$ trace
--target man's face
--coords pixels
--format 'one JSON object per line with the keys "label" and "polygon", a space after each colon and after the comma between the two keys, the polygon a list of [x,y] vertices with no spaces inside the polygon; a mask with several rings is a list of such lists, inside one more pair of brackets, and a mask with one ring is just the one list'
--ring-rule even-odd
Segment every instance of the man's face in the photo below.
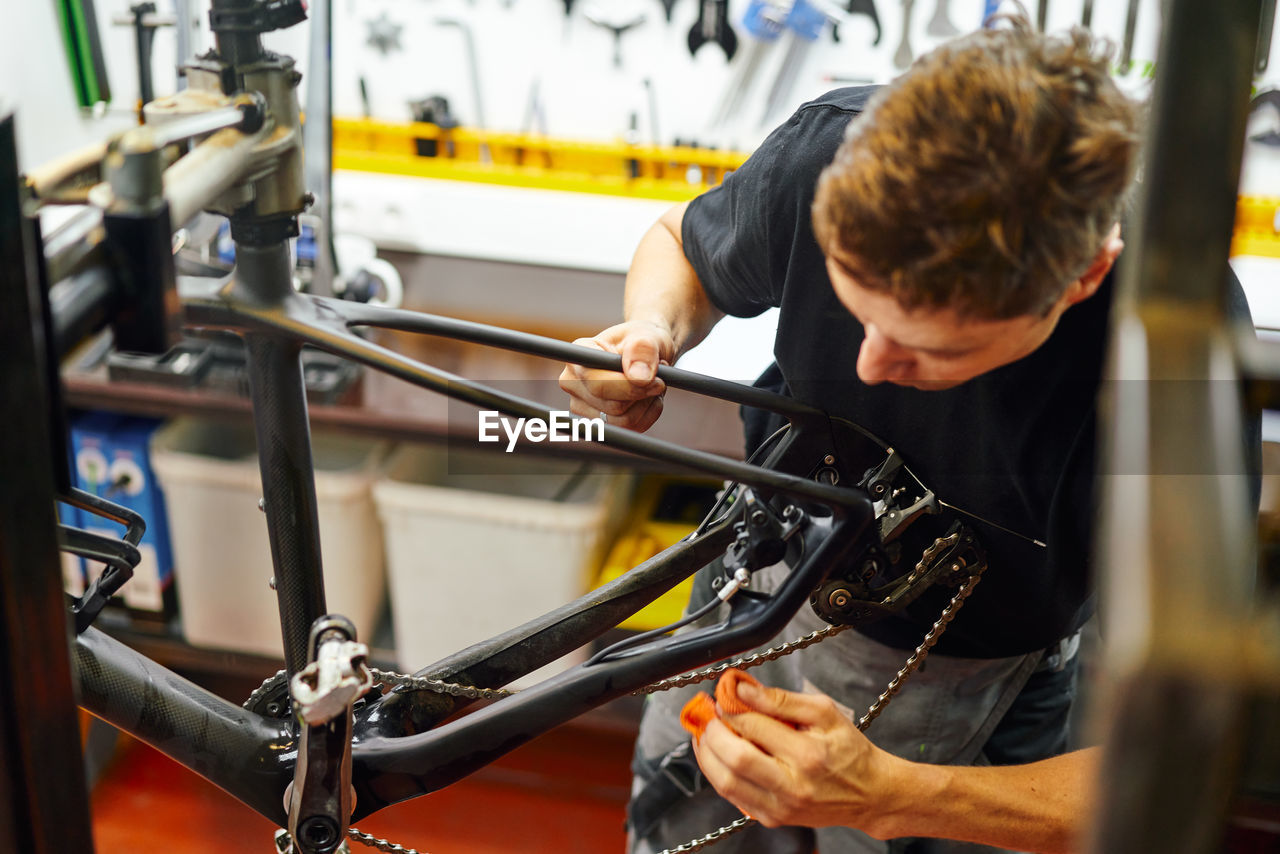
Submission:
{"label": "man's face", "polygon": [[864,288],[847,268],[829,257],[826,265],[837,297],[866,330],[855,367],[859,378],[870,386],[885,382],[926,390],[940,390],[955,387],[973,378],[1029,355],[1048,339],[1069,302],[1061,299],[1045,316],[1026,315],[1002,320],[980,320],[964,318],[951,309],[904,309],[893,296]]}

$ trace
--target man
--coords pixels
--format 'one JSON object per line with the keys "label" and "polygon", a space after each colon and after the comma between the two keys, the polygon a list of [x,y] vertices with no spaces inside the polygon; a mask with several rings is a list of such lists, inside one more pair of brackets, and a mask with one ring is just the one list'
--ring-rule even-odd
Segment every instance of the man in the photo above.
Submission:
{"label": "man", "polygon": [[[899,616],[850,631],[752,672],[772,688],[745,699],[757,712],[714,722],[694,749],[673,719],[689,692],[655,695],[642,720],[629,824],[635,852],[660,851],[711,831],[745,811],[761,823],[717,845],[725,852],[871,852],[947,849],[896,837],[951,838],[1039,850],[1065,849],[1087,800],[1091,751],[1063,754],[1075,685],[1079,631],[1093,610],[1089,576],[1095,414],[1116,260],[1122,248],[1118,223],[1138,150],[1135,109],[1109,78],[1106,61],[1084,32],[1045,37],[1020,17],[945,44],[886,87],[838,90],[803,106],[724,184],[666,214],[642,240],[626,282],[625,322],[580,342],[621,354],[625,377],[569,365],[560,378],[574,412],[644,431],[661,415],[663,386],[654,371],[699,342],[720,318],[780,307],[772,385],[888,440],[939,498],[961,509],[987,548],[990,567],[929,658],[862,738],[851,723],[885,687],[948,601],[948,590],[929,591]],[[790,640],[822,625],[816,615],[802,610],[781,637]],[[699,577],[692,605],[710,600],[706,577]]]}

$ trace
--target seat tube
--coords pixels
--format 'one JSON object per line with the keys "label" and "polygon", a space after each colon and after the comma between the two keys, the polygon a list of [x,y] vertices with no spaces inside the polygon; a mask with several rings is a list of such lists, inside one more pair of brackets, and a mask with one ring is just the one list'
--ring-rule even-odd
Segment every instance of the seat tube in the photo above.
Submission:
{"label": "seat tube", "polygon": [[[308,638],[312,623],[326,613],[313,461],[299,341],[272,332],[247,332],[244,336],[247,352],[247,364],[263,490],[263,509],[266,515],[282,631],[286,665],[291,675],[304,667],[308,660]],[[262,246],[238,245],[236,290],[260,302],[282,304],[292,293],[292,275],[287,243],[279,241]]]}

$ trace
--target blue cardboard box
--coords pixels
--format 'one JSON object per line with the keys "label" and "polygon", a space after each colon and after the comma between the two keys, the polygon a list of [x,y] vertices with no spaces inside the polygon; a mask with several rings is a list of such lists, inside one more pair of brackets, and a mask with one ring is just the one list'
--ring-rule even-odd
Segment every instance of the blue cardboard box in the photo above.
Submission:
{"label": "blue cardboard box", "polygon": [[[127,607],[136,611],[163,614],[173,609],[173,565],[166,508],[162,491],[151,467],[148,450],[150,437],[162,423],[160,419],[87,412],[72,421],[73,468],[78,487],[137,512],[146,520],[147,528],[139,547],[142,558],[131,579],[122,589],[120,595]],[[114,538],[122,537],[123,531],[118,524],[80,510],[80,527]],[[86,560],[84,570],[87,581],[95,578],[103,569],[102,563]]]}

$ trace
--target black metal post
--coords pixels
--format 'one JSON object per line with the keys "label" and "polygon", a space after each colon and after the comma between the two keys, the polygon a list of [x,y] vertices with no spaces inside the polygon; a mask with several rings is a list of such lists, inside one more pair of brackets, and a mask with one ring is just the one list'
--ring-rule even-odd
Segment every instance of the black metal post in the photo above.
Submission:
{"label": "black metal post", "polygon": [[69,627],[62,591],[55,528],[53,484],[55,467],[50,448],[51,428],[45,418],[47,399],[44,331],[41,319],[34,225],[22,216],[13,116],[0,117],[0,409],[7,417],[0,449],[0,633],[0,820],[0,849],[45,854],[93,851],[88,802],[68,653]]}
{"label": "black metal post", "polygon": [[[266,513],[282,627],[286,666],[291,674],[303,668],[308,660],[308,640],[312,623],[326,613],[309,424],[298,340],[270,332],[251,332],[244,335]],[[282,239],[263,246],[237,244],[236,290],[249,299],[264,303],[282,301],[292,295],[292,273],[287,244]]]}
{"label": "black metal post", "polygon": [[1259,0],[1171,0],[1165,11],[1140,199],[1113,317],[1113,350],[1103,434],[1109,439],[1101,479],[1104,528],[1099,550],[1107,656],[1112,681],[1109,733],[1100,778],[1099,812],[1090,850],[1101,852],[1161,851],[1165,854],[1206,854],[1221,851],[1224,814],[1238,776],[1244,701],[1260,682],[1252,663],[1275,654],[1250,646],[1253,524],[1244,459],[1244,430],[1235,341],[1225,322],[1227,260],[1238,187],[1260,6]]}

